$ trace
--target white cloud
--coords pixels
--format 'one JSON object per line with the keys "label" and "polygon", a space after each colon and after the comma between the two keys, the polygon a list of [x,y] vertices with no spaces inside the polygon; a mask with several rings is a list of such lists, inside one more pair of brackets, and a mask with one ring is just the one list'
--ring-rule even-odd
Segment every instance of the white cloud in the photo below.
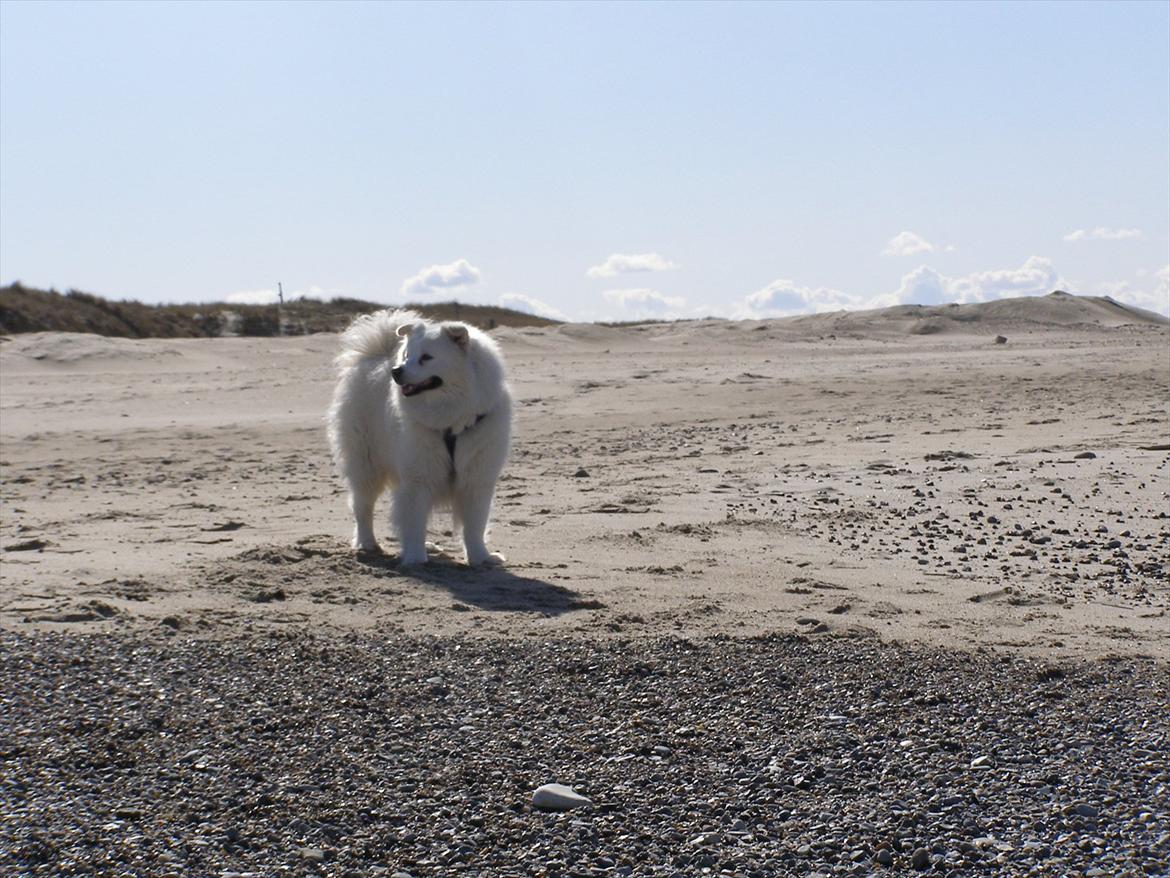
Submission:
{"label": "white cloud", "polygon": [[1051,259],[1033,255],[1018,269],[995,270],[980,272],[952,279],[952,287],[958,295],[956,300],[962,302],[979,301],[1016,296],[1032,296],[1045,295],[1063,285]]}
{"label": "white cloud", "polygon": [[947,277],[927,265],[921,265],[902,277],[898,291],[877,298],[874,307],[883,307],[901,304],[909,304],[932,305],[949,303],[957,300],[952,291],[955,279]]}
{"label": "white cloud", "polygon": [[266,305],[278,302],[278,294],[276,289],[263,289],[261,290],[250,290],[234,292],[225,296],[225,302],[230,304],[249,305]]}
{"label": "white cloud", "polygon": [[1136,288],[1127,281],[1109,282],[1100,285],[1103,293],[1120,302],[1170,316],[1170,263],[1154,272],[1138,271],[1137,276],[1141,278],[1151,277],[1155,283],[1152,289]]}
{"label": "white cloud", "polygon": [[744,300],[732,309],[732,317],[738,319],[760,319],[806,313],[817,313],[863,307],[865,303],[858,298],[836,289],[823,287],[812,288],[800,286],[788,279],[777,279],[765,287],[746,296]]}
{"label": "white cloud", "polygon": [[507,293],[500,296],[499,302],[501,306],[526,313],[555,320],[564,321],[569,320],[563,313],[554,307],[542,301],[520,293]]}
{"label": "white cloud", "polygon": [[685,299],[681,297],[668,296],[652,289],[636,288],[634,289],[614,289],[603,292],[603,298],[621,308],[623,313],[613,319],[677,319],[689,316]]}
{"label": "white cloud", "polygon": [[1115,229],[1099,226],[1091,230],[1078,229],[1064,236],[1063,240],[1067,242],[1076,242],[1086,240],[1111,240],[1140,239],[1144,238],[1144,234],[1140,229],[1132,228],[1121,228]]}
{"label": "white cloud", "polygon": [[460,259],[445,265],[434,265],[421,269],[418,273],[402,282],[401,295],[408,296],[428,294],[443,290],[463,288],[479,282],[481,273],[465,259]]}
{"label": "white cloud", "polygon": [[645,272],[657,272],[678,269],[678,265],[656,253],[646,253],[642,254],[611,254],[601,265],[593,266],[587,270],[586,275],[593,278],[607,278],[627,274]]}
{"label": "white cloud", "polygon": [[986,301],[1005,297],[1044,295],[1062,286],[1062,282],[1050,259],[1033,255],[1020,268],[983,271],[961,276],[947,276],[926,265],[920,266],[903,277],[898,290],[893,293],[876,297],[870,301],[869,307],[881,307],[900,304],[914,304],[931,305],[955,302],[963,303]]}
{"label": "white cloud", "polygon": [[[238,291],[226,295],[224,301],[229,304],[248,305],[260,305],[275,304],[279,302],[278,289],[261,289],[255,290]],[[327,296],[336,296],[341,294],[336,290],[327,290],[314,284],[307,290],[286,291],[283,299],[287,302],[302,299],[315,299],[322,300]]]}
{"label": "white cloud", "polygon": [[[881,254],[885,256],[903,256],[934,252],[939,249],[933,244],[911,231],[902,231],[887,243]],[[947,250],[953,250],[953,247],[948,247]]]}
{"label": "white cloud", "polygon": [[979,272],[958,276],[948,276],[925,264],[904,275],[896,291],[869,297],[860,296],[832,288],[801,286],[788,279],[779,279],[732,305],[727,314],[734,319],[757,319],[842,310],[872,309],[904,304],[934,305],[955,302],[975,302],[1015,296],[1044,295],[1065,285],[1050,260],[1044,257],[1032,256],[1020,268]]}

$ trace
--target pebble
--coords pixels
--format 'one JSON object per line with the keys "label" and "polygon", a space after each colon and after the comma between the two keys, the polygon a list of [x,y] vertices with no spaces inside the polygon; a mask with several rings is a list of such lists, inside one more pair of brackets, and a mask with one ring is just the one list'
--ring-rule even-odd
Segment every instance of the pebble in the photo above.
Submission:
{"label": "pebble", "polygon": [[[180,639],[115,632],[86,638],[0,630],[0,708],[12,741],[4,775],[15,790],[0,824],[0,874],[54,875],[270,874],[286,850],[289,875],[503,875],[528,862],[534,875],[741,876],[912,874],[982,878],[1010,875],[1170,874],[1170,833],[1152,792],[1168,782],[1161,753],[1170,734],[1170,678],[1149,660],[1090,662],[885,644],[873,638],[809,638],[789,635],[710,639],[492,639],[292,633]],[[535,812],[534,783],[559,775],[605,792],[603,801],[564,814]],[[970,771],[969,763],[992,755],[1004,770]],[[142,695],[165,684],[166,703]],[[143,816],[113,822],[115,811]]]}
{"label": "pebble", "polygon": [[578,793],[571,787],[555,783],[547,783],[537,788],[532,795],[532,804],[541,810],[560,811],[565,811],[592,805],[592,800]]}

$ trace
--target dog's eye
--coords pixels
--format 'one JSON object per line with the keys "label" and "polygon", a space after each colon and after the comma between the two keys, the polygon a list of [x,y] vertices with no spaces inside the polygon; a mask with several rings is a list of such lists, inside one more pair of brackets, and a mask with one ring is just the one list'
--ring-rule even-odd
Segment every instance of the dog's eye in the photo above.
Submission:
{"label": "dog's eye", "polygon": [[419,363],[424,363],[432,359],[432,355],[423,353],[419,358]]}

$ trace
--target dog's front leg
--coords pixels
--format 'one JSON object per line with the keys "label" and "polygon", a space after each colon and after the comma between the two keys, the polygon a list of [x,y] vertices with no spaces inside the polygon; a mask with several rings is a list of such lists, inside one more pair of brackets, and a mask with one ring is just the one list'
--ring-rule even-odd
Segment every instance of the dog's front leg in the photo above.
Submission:
{"label": "dog's front leg", "polygon": [[428,560],[425,541],[428,521],[432,500],[432,491],[425,486],[417,483],[403,483],[393,495],[393,516],[401,547],[400,566],[410,566],[426,564]]}
{"label": "dog's front leg", "polygon": [[485,545],[486,532],[493,496],[493,487],[477,484],[457,485],[454,500],[457,516],[462,524],[462,532],[467,564],[473,566],[502,562],[505,558],[497,553],[490,553]]}

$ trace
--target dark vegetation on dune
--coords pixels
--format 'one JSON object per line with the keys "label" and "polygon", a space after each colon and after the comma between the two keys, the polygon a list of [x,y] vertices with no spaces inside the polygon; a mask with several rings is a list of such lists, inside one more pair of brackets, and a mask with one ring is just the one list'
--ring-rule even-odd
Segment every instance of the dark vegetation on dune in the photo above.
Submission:
{"label": "dark vegetation on dune", "polygon": [[[16,282],[0,288],[0,334],[46,331],[87,333],[128,338],[159,338],[298,335],[340,331],[357,315],[380,310],[388,305],[344,297],[329,300],[295,299],[280,305],[252,305],[225,303],[152,304],[112,300],[75,290],[65,292],[35,289]],[[1168,326],[1170,318],[1105,297],[1076,295],[1057,290],[1046,296],[1023,296],[983,302],[927,306],[910,304],[865,311],[843,311],[792,316],[776,321],[796,328],[815,324],[821,332],[882,331],[915,335],[983,333],[997,327],[1060,326],[1066,328],[1113,328],[1123,326]],[[395,303],[394,307],[411,308],[430,320],[460,320],[484,329],[558,325],[558,321],[501,307],[450,302],[434,303]],[[681,322],[677,320],[641,319],[600,324],[617,328]]]}
{"label": "dark vegetation on dune", "polygon": [[[327,301],[300,298],[281,305],[244,305],[216,303],[150,305],[135,301],[115,301],[71,289],[66,293],[28,288],[18,282],[0,288],[0,334],[45,331],[74,332],[132,338],[159,338],[300,335],[342,330],[355,315],[379,310],[387,306],[353,298],[337,298]],[[460,320],[482,328],[544,326],[557,322],[501,307],[446,302],[430,304],[403,304],[432,320]]]}

